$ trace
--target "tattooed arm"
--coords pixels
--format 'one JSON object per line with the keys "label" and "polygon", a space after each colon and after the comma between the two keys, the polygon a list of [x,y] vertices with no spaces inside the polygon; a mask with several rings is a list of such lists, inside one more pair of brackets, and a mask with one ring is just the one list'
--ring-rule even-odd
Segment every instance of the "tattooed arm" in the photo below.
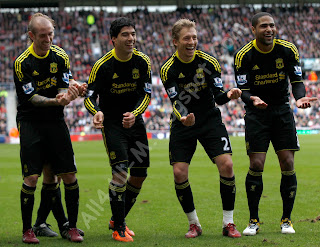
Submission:
{"label": "tattooed arm", "polygon": [[61,105],[61,106],[65,106],[67,105],[79,95],[79,93],[78,89],[74,86],[71,86],[67,89],[63,89],[59,91],[60,93],[55,97],[57,98],[48,98],[37,94],[33,96],[30,100],[32,104],[38,107],[56,106]]}
{"label": "tattooed arm", "polygon": [[58,102],[57,98],[49,98],[36,94],[30,100],[33,105],[40,107],[52,106],[56,106],[59,105]]}

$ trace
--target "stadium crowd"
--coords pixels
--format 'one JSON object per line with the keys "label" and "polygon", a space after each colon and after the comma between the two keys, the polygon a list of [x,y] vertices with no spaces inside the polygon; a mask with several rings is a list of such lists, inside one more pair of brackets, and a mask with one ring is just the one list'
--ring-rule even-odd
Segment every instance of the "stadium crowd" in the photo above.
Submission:
{"label": "stadium crowd", "polygon": [[7,94],[6,90],[2,90],[0,86],[0,135],[7,135],[7,117],[6,100],[6,94]]}
{"label": "stadium crowd", "polygon": [[[136,47],[150,57],[152,64],[152,71],[154,76],[159,76],[159,69],[161,65],[174,50],[171,41],[170,28],[175,21],[180,18],[188,18],[196,21],[198,29],[199,49],[212,54],[217,58],[221,66],[225,90],[235,86],[232,64],[232,56],[237,49],[252,39],[251,26],[248,16],[252,16],[257,10],[250,6],[244,7],[224,8],[217,6],[210,6],[206,8],[177,9],[173,12],[149,12],[146,8],[125,14],[96,11],[79,10],[65,11],[50,11],[44,12],[55,20],[58,27],[55,31],[54,45],[62,46],[69,56],[74,78],[83,82],[87,81],[92,65],[104,52],[113,48],[109,35],[108,27],[115,18],[124,15],[135,20],[136,25],[137,37]],[[306,6],[301,7],[292,6],[288,8],[278,7],[260,9],[274,14],[275,20],[279,25],[279,37],[294,43],[298,48],[301,58],[320,58],[320,7]],[[17,13],[5,12],[0,12],[0,83],[13,83],[12,62],[27,46],[26,26],[32,13],[21,10]],[[153,97],[150,105],[144,115],[148,131],[168,130],[171,110],[171,105],[165,91],[161,85],[154,85],[153,90]],[[83,105],[83,98],[71,103],[65,110],[65,117],[72,133],[81,132],[88,133],[94,131],[91,118]],[[242,102],[239,100],[230,102],[220,108],[223,118],[228,130],[244,131],[244,111]],[[320,110],[319,101],[306,111],[297,110],[292,100],[292,106],[294,110],[298,127],[320,127]],[[6,134],[6,118],[5,99],[2,95],[0,99],[0,134]],[[307,94],[320,98],[320,88],[317,83],[306,81]],[[90,13],[95,17],[95,24],[90,26],[87,22],[87,17]]]}

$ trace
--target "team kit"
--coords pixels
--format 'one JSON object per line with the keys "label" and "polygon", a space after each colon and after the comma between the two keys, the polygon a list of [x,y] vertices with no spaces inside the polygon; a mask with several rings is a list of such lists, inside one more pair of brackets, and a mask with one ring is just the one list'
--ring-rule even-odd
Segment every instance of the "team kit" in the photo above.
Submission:
{"label": "team kit", "polygon": [[[294,166],[294,153],[300,149],[293,113],[289,105],[290,87],[298,108],[305,109],[310,107],[316,97],[307,97],[303,82],[298,50],[293,43],[277,38],[277,29],[272,15],[261,11],[252,17],[252,32],[255,38],[234,53],[234,68],[236,87],[224,91],[220,65],[218,59],[207,53],[197,49],[198,44],[196,23],[188,19],[180,19],[173,24],[171,32],[174,52],[160,67],[160,77],[172,105],[172,112],[170,120],[169,163],[173,169],[174,185],[177,198],[186,217],[188,228],[184,238],[195,238],[202,235],[202,227],[198,217],[188,176],[192,159],[199,141],[208,156],[218,169],[222,212],[222,235],[236,239],[243,235],[254,236],[260,231],[259,204],[263,189],[263,169],[270,141],[278,157],[281,171],[280,191],[283,207],[279,232],[290,235],[295,233],[291,219],[297,188],[297,181]],[[112,215],[108,221],[114,241],[133,242],[135,234],[126,223],[126,218],[134,205],[147,177],[150,164],[149,147],[143,114],[151,102],[152,92],[152,81],[151,62],[148,56],[135,48],[137,34],[133,20],[125,17],[116,18],[111,24],[109,32],[113,47],[95,62],[86,83],[79,83],[73,77],[68,54],[60,47],[53,45],[55,21],[46,15],[38,12],[31,17],[28,26],[29,46],[14,60],[14,78],[18,100],[17,113],[17,124],[20,135],[20,153],[23,181],[20,197],[22,221],[22,242],[39,244],[38,236],[54,237],[59,236],[46,221],[51,210],[56,219],[61,237],[73,242],[84,242],[84,231],[77,227],[80,188],[76,176],[77,171],[75,156],[63,112],[65,106],[78,97],[84,97],[84,106],[92,116],[92,125],[101,131],[111,170],[112,180],[107,184]],[[233,168],[232,149],[228,134],[218,106],[240,98],[245,103],[245,142],[247,154],[250,161],[245,183],[249,212],[248,224],[242,232],[238,231],[233,217],[236,194],[236,182]],[[43,177],[40,203],[35,224],[31,225],[34,205],[34,195],[38,179],[42,173]],[[60,184],[64,183],[66,214],[62,203]]]}

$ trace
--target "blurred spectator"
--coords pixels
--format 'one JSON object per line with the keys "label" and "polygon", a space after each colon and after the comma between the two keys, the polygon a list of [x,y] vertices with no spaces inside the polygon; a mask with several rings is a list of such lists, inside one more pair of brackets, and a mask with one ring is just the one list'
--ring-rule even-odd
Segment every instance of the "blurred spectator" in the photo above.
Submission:
{"label": "blurred spectator", "polygon": [[0,88],[0,135],[8,135],[7,126],[7,115],[6,104],[6,100],[7,94],[8,94],[6,90]]}

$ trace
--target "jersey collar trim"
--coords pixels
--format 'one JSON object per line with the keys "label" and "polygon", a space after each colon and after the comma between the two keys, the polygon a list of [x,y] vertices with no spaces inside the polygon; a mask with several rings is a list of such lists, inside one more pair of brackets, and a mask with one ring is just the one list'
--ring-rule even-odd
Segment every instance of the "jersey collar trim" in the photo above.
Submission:
{"label": "jersey collar trim", "polygon": [[49,55],[50,51],[49,49],[45,56],[40,56],[35,53],[33,46],[34,43],[32,43],[29,48],[30,53],[34,56],[39,59],[43,59],[47,57]]}
{"label": "jersey collar trim", "polygon": [[178,59],[183,63],[187,64],[193,62],[194,58],[195,60],[196,52],[194,52],[193,58],[189,61],[187,62],[183,60],[179,57],[178,51],[176,51],[175,54]]}
{"label": "jersey collar trim", "polygon": [[122,60],[119,58],[117,56],[114,47],[112,50],[112,53],[116,60],[120,61],[121,62],[125,62],[129,61],[132,57],[133,52],[130,57],[130,58],[126,60]]}

